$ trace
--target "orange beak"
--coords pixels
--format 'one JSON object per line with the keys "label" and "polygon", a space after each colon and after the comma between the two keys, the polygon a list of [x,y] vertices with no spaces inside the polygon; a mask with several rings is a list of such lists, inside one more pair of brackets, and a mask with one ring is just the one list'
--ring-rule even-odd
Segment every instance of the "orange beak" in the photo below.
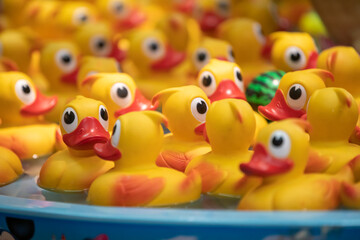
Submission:
{"label": "orange beak", "polygon": [[54,108],[57,103],[58,99],[56,96],[50,97],[48,97],[44,95],[43,96],[37,88],[36,91],[36,98],[34,102],[21,108],[20,113],[24,116],[37,116],[48,112]]}
{"label": "orange beak", "polygon": [[163,58],[153,63],[151,66],[152,69],[158,71],[167,71],[171,69],[181,63],[185,58],[185,53],[176,51],[172,47],[168,46],[167,45],[165,54]]}
{"label": "orange beak", "polygon": [[141,24],[146,21],[147,17],[146,17],[145,13],[136,8],[133,8],[126,18],[116,23],[116,29],[121,30],[127,30],[132,29],[139,26]]}
{"label": "orange beak", "polygon": [[208,11],[204,13],[202,17],[199,21],[200,26],[203,31],[215,31],[219,24],[225,20],[226,20],[225,18],[219,15],[212,11]]}
{"label": "orange beak", "polygon": [[116,148],[112,146],[111,141],[112,140],[109,140],[105,143],[98,143],[94,145],[94,150],[97,155],[98,156],[103,159],[115,161],[120,159],[122,155],[120,151]]}
{"label": "orange beak", "polygon": [[316,51],[312,51],[309,56],[309,58],[307,64],[304,69],[316,68],[317,64],[318,54]]}
{"label": "orange beak", "polygon": [[116,41],[114,41],[112,45],[112,49],[108,56],[109,57],[114,58],[116,61],[121,62],[126,58],[126,51],[123,50],[118,46]]}
{"label": "orange beak", "polygon": [[61,79],[62,82],[68,84],[73,84],[75,85],[77,80],[77,76],[79,71],[79,66],[77,66],[73,71],[69,73],[62,76]]}
{"label": "orange beak", "polygon": [[246,100],[245,94],[240,90],[234,82],[235,81],[229,80],[224,80],[220,82],[220,83],[217,87],[216,91],[210,96],[209,97],[210,101],[213,102],[217,101],[222,99],[231,98]]}

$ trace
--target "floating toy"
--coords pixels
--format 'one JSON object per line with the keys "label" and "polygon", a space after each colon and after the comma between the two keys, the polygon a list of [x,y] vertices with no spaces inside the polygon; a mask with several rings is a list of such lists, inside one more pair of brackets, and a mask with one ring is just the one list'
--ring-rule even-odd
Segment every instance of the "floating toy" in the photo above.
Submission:
{"label": "floating toy", "polygon": [[238,168],[240,163],[245,163],[249,161],[253,151],[248,150],[254,138],[256,123],[253,111],[249,104],[244,101],[235,99],[225,99],[214,102],[210,107],[206,117],[206,131],[204,131],[205,137],[210,144],[212,151],[204,155],[195,158],[191,160],[186,169],[185,174],[194,170],[201,174],[202,182],[202,192],[218,195],[235,196],[241,196],[261,182],[259,178],[244,177],[244,175]]}
{"label": "floating toy", "polygon": [[66,149],[55,153],[48,158],[42,167],[39,176],[38,185],[43,188],[54,191],[82,191],[88,189],[93,181],[99,176],[103,174],[113,167],[113,163],[103,160],[96,156],[93,150],[93,146],[97,143],[106,142],[109,137],[108,128],[108,111],[102,102],[80,96],[77,96],[74,100],[68,103],[64,108],[60,121],[60,126],[63,137],[63,141],[67,145]]}
{"label": "floating toy", "polygon": [[199,87],[193,86],[184,86],[186,87],[173,88],[167,89],[156,94],[152,100],[153,104],[161,103],[162,107],[162,112],[168,120],[168,127],[171,133],[165,135],[164,140],[164,144],[156,162],[158,166],[173,168],[180,171],[184,171],[187,165],[194,157],[205,154],[211,150],[207,142],[196,132],[201,132],[205,125],[203,124],[199,126],[200,123],[204,123],[210,102],[206,95]]}
{"label": "floating toy", "polygon": [[200,197],[201,189],[201,180],[199,175],[195,171],[187,175],[172,169],[155,166],[155,161],[162,147],[164,139],[161,124],[166,122],[164,116],[158,112],[150,111],[144,111],[142,112],[133,112],[120,116],[117,120],[114,126],[112,136],[107,143],[102,143],[96,144],[94,148],[97,155],[105,159],[115,161],[115,166],[112,170],[96,179],[92,184],[89,190],[88,201],[93,204],[109,206],[156,206],[171,205],[190,202],[196,200]]}
{"label": "floating toy", "polygon": [[241,170],[248,176],[257,176],[263,178],[263,182],[260,186],[249,192],[242,198],[237,209],[244,210],[328,210],[337,208],[339,204],[339,198],[340,184],[334,177],[324,174],[304,174],[309,152],[309,138],[304,129],[307,125],[301,120],[290,120],[290,119],[272,123],[262,129],[258,136],[257,141],[254,147],[254,153],[249,163],[244,163],[240,165]]}

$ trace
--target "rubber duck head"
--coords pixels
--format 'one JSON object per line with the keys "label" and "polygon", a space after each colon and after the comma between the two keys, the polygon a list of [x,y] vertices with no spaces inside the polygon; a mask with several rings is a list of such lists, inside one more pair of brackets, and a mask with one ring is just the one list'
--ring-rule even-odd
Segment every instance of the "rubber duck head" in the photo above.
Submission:
{"label": "rubber duck head", "polygon": [[156,72],[164,72],[172,70],[175,67],[182,63],[185,58],[185,53],[176,51],[169,45],[167,40],[164,34],[157,30],[138,30],[132,34],[130,38],[129,55],[130,60],[143,72],[147,73]]}
{"label": "rubber duck head", "polygon": [[318,51],[313,39],[308,33],[291,32],[276,32],[269,35],[268,40],[263,49],[263,54],[265,55],[269,54],[272,62],[276,68],[287,72],[290,71],[300,70],[312,68],[315,68],[318,55]]}
{"label": "rubber duck head", "polygon": [[[234,50],[235,59],[237,63],[241,64],[245,64],[250,61],[255,61],[261,59],[262,55],[262,50],[265,43],[266,39],[262,31],[261,25],[257,22],[251,19],[245,18],[234,18],[226,21],[222,23],[219,27],[218,34],[220,38],[225,40],[230,43]],[[238,31],[239,28],[242,31]]]}
{"label": "rubber duck head", "polygon": [[97,0],[96,5],[99,9],[102,15],[112,24],[113,28],[117,31],[122,31],[132,29],[138,27],[146,21],[147,17],[145,13],[139,7],[134,0]]}
{"label": "rubber duck head", "polygon": [[319,89],[313,93],[307,107],[307,119],[312,127],[309,131],[311,142],[321,141],[332,142],[347,142],[350,136],[355,128],[359,114],[358,106],[352,95],[344,89],[340,88],[326,88],[324,89]]}
{"label": "rubber duck head", "polygon": [[[114,125],[111,138],[105,143],[99,143],[94,146],[94,149],[97,155],[103,159],[117,161],[115,164],[115,168],[122,167],[145,167],[151,165],[151,166],[155,165],[155,160],[161,149],[163,142],[163,131],[161,123],[166,123],[166,119],[161,113],[153,111],[145,111],[141,112],[132,112],[119,117]],[[121,157],[124,161],[118,161]]]}
{"label": "rubber duck head", "polygon": [[62,41],[56,41],[48,43],[41,51],[40,56],[40,67],[41,71],[50,83],[51,88],[56,89],[62,88],[71,85],[75,86],[78,72],[79,68],[78,63],[79,53],[77,48],[72,42]]}
{"label": "rubber duck head", "polygon": [[108,131],[109,119],[107,109],[103,103],[99,101],[81,96],[77,96],[76,98],[64,106],[60,120],[60,127],[64,142],[68,147],[69,149],[78,150],[92,150],[95,143],[105,142],[110,138]]}
{"label": "rubber duck head", "polygon": [[336,80],[327,84],[328,87],[340,87],[344,88],[352,94],[356,98],[360,96],[360,87],[357,87],[358,83],[357,79],[360,74],[360,57],[356,50],[352,47],[342,46],[337,46],[325,50],[320,54],[317,63],[317,67],[331,72]]}
{"label": "rubber duck head", "polygon": [[298,119],[289,119],[271,123],[260,131],[253,149],[254,152],[250,162],[241,164],[240,168],[246,175],[262,177],[264,182],[284,180],[288,180],[303,174],[307,163],[309,148],[309,137],[305,130],[309,127],[305,120]]}
{"label": "rubber duck head", "polygon": [[263,116],[272,121],[280,120],[288,118],[300,118],[306,113],[306,109],[310,96],[318,89],[326,88],[326,82],[334,80],[333,75],[327,71],[319,69],[307,69],[309,70],[304,70],[286,73],[281,80],[278,89],[275,93],[274,97],[268,105],[264,106],[259,106],[258,109]]}
{"label": "rubber duck head", "polygon": [[108,108],[111,115],[109,119],[122,115],[126,113],[135,111],[154,110],[157,108],[157,105],[153,106],[150,101],[145,98],[137,88],[135,83],[133,79],[127,74],[123,73],[98,73],[88,77],[82,82],[81,86],[89,89],[89,97],[99,100],[105,103]]}
{"label": "rubber duck head", "polygon": [[3,126],[21,125],[40,122],[42,115],[53,109],[57,103],[57,97],[47,97],[41,94],[39,90],[35,86],[30,78],[22,72],[2,72],[0,75],[0,118]]}
{"label": "rubber duck head", "polygon": [[256,126],[255,119],[251,106],[245,101],[234,99],[224,99],[212,103],[206,117],[206,130],[204,133],[210,144],[214,154],[225,154],[244,151],[248,150],[253,141]]}
{"label": "rubber duck head", "polygon": [[230,44],[222,40],[217,39],[208,37],[204,37],[191,51],[190,49],[191,55],[190,53],[191,60],[194,70],[197,74],[205,65],[209,63],[212,58],[225,61],[235,62],[233,49]]}
{"label": "rubber duck head", "polygon": [[75,41],[79,48],[82,55],[87,55],[99,57],[108,57],[115,58],[119,62],[123,61],[126,55],[125,51],[119,48],[117,39],[113,39],[113,34],[107,24],[98,22],[98,23],[85,24],[79,28],[76,32],[75,37]]}
{"label": "rubber duck head", "polygon": [[209,63],[203,67],[199,73],[198,78],[198,84],[201,88],[207,95],[211,102],[226,98],[233,98],[246,100],[244,92],[244,87],[242,73],[240,67],[235,63],[228,62],[215,59],[211,59]]}
{"label": "rubber duck head", "polygon": [[203,141],[203,137],[196,133],[203,131],[206,116],[210,102],[206,95],[199,87],[190,85],[182,87],[166,89],[158,93],[153,97],[152,101],[154,105],[158,102],[162,105],[162,112],[168,120],[168,128],[176,139],[187,141]]}

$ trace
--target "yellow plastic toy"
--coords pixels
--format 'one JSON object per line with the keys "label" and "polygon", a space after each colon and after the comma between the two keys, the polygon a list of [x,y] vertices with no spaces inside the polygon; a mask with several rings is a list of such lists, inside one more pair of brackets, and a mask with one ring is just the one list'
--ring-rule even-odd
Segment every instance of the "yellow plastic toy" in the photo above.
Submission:
{"label": "yellow plastic toy", "polygon": [[206,130],[204,134],[211,146],[212,151],[202,156],[197,157],[191,160],[186,169],[185,174],[194,170],[201,174],[202,182],[202,192],[218,195],[233,196],[241,196],[261,182],[259,178],[244,177],[243,173],[239,171],[239,164],[248,162],[251,158],[252,152],[249,148],[254,138],[256,123],[252,108],[247,102],[235,99],[225,99],[213,103],[210,107],[206,117]]}
{"label": "yellow plastic toy", "polygon": [[0,186],[2,186],[10,183],[16,180],[22,175],[23,171],[22,165],[20,160],[18,156],[10,150],[6,148],[2,147],[0,147]]}
{"label": "yellow plastic toy", "polygon": [[239,210],[326,210],[335,209],[339,204],[339,198],[340,184],[335,178],[325,174],[304,174],[309,152],[309,137],[305,132],[306,124],[301,119],[291,119],[271,123],[259,133],[256,144],[254,147],[254,153],[249,163],[244,163],[240,165],[241,170],[248,176],[257,176],[263,178],[263,182],[260,186],[249,192],[242,198],[238,206]]}
{"label": "yellow plastic toy", "polygon": [[89,189],[88,200],[91,204],[110,206],[156,206],[171,205],[185,203],[197,200],[200,196],[201,190],[201,181],[200,177],[196,172],[186,175],[173,169],[165,168],[156,166],[155,161],[161,149],[163,142],[163,131],[160,124],[166,122],[164,116],[158,112],[148,111],[141,112],[132,112],[119,117],[114,125],[112,137],[107,143],[101,144],[96,144],[94,148],[97,155],[105,159],[116,161],[114,169],[96,179]]}
{"label": "yellow plastic toy", "polygon": [[341,202],[345,207],[355,209],[360,209],[360,179],[357,179],[357,183],[355,184],[354,184],[347,182],[343,182],[340,194],[341,198]]}
{"label": "yellow plastic toy", "polygon": [[55,191],[82,191],[88,189],[93,181],[99,176],[103,174],[113,167],[113,162],[104,161],[96,156],[93,150],[93,146],[97,143],[105,142],[109,139],[108,126],[108,111],[102,102],[80,96],[77,96],[74,100],[70,102],[64,107],[63,112],[60,118],[60,126],[64,141],[67,146],[65,150],[57,152],[48,158],[42,167],[39,176],[38,185],[43,188]]}
{"label": "yellow plastic toy", "polygon": [[166,12],[176,13],[180,13],[188,15],[191,15],[193,12],[196,1],[197,0],[188,0],[178,1],[158,0],[154,0],[151,2],[153,2],[158,5],[158,6],[163,8]]}
{"label": "yellow plastic toy", "polygon": [[168,120],[168,127],[171,133],[165,135],[164,142],[161,152],[156,162],[158,166],[173,168],[180,171],[184,171],[187,165],[194,157],[202,155],[210,151],[211,150],[210,146],[206,143],[201,134],[196,134],[203,131],[207,111],[210,105],[210,101],[202,90],[195,86],[184,86],[186,87],[173,88],[167,89],[156,94],[152,100],[153,104],[159,103],[162,104],[162,111]]}
{"label": "yellow plastic toy", "polygon": [[[264,59],[262,55],[262,52],[266,39],[262,32],[262,26],[257,22],[251,19],[245,18],[234,18],[227,20],[220,25],[219,28],[218,34],[220,38],[225,40],[230,43],[233,48],[236,63],[240,65],[244,72],[244,83],[245,87],[249,84],[252,79],[263,72],[273,70],[274,66]],[[235,29],[242,29],[240,30],[233,30]]]}
{"label": "yellow plastic toy", "polygon": [[61,140],[59,130],[57,124],[46,124],[43,118],[43,115],[53,109],[57,103],[57,97],[47,97],[41,94],[34,85],[29,77],[23,73],[19,72],[5,72],[0,74],[0,117],[1,121],[0,136],[0,145],[12,150],[19,158],[24,159],[36,158],[40,156],[52,153],[56,147],[61,147]]}
{"label": "yellow plastic toy", "polygon": [[86,88],[88,93],[87,97],[99,100],[105,103],[108,108],[110,114],[109,118],[110,120],[109,124],[114,124],[117,117],[121,115],[132,111],[155,110],[157,107],[157,105],[152,105],[150,101],[145,98],[137,88],[135,83],[133,79],[127,74],[123,73],[99,73],[86,78],[81,84],[81,88]]}
{"label": "yellow plastic toy", "polygon": [[[353,160],[360,157],[360,146],[347,142],[356,125],[359,114],[358,106],[351,94],[342,88],[326,88],[315,91],[312,95],[307,108],[307,118],[312,128],[309,130],[311,151],[307,168],[307,172],[320,172],[334,175],[349,167],[349,163]],[[350,170],[350,175],[344,176],[345,180],[352,181],[352,175]]]}
{"label": "yellow plastic toy", "polygon": [[269,35],[266,45],[263,50],[263,55],[270,57],[272,63],[277,69],[282,70],[286,72],[307,69],[316,67],[316,63],[318,56],[318,51],[313,39],[308,33],[292,32],[276,32]]}
{"label": "yellow plastic toy", "polygon": [[259,106],[258,110],[264,117],[272,121],[280,120],[288,118],[301,118],[306,112],[307,102],[315,90],[327,87],[326,83],[334,79],[332,74],[327,71],[319,69],[309,69],[306,70],[291,72],[285,74],[282,78],[274,97],[268,105],[264,106]]}

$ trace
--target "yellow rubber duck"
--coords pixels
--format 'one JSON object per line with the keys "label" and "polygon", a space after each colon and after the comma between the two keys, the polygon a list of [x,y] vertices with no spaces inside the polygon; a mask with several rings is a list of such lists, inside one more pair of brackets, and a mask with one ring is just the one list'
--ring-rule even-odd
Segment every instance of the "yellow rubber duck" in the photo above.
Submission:
{"label": "yellow rubber duck", "polygon": [[264,47],[263,52],[264,56],[270,57],[272,63],[277,69],[285,71],[285,72],[315,68],[316,66],[318,55],[318,51],[314,41],[311,36],[307,33],[295,32],[275,32],[269,35],[267,43]]}
{"label": "yellow rubber duck", "polygon": [[194,157],[202,155],[210,151],[210,147],[199,132],[201,133],[204,127],[205,123],[206,114],[210,105],[210,101],[202,90],[198,87],[191,85],[177,88],[172,88],[164,90],[155,95],[152,100],[153,104],[159,103],[162,104],[162,112],[168,120],[168,127],[171,133],[165,135],[164,140],[164,144],[160,154],[156,162],[158,166],[162,166],[176,169],[183,172],[188,164]]}
{"label": "yellow rubber duck", "polygon": [[125,59],[126,53],[125,51],[119,48],[118,43],[114,37],[114,35],[111,30],[109,26],[105,23],[100,22],[98,23],[93,23],[85,24],[78,29],[75,34],[74,38],[77,45],[79,49],[81,54],[87,56],[106,57],[110,57],[116,59],[119,63]]}
{"label": "yellow rubber duck", "polygon": [[15,153],[8,149],[3,147],[0,147],[0,186],[2,186],[10,183],[16,180],[22,175],[23,171],[22,165],[20,160],[18,156]]}
{"label": "yellow rubber duck", "polygon": [[249,192],[242,198],[238,206],[239,210],[328,210],[337,208],[339,204],[339,199],[340,183],[333,177],[323,174],[304,174],[309,152],[309,137],[305,132],[306,124],[301,120],[288,119],[270,124],[259,133],[256,144],[254,147],[254,153],[249,163],[244,163],[240,165],[241,170],[248,176],[257,176],[263,178],[263,182],[260,186]]}
{"label": "yellow rubber duck", "polygon": [[239,164],[248,162],[251,158],[252,152],[249,148],[254,138],[256,123],[252,108],[247,102],[235,99],[225,99],[213,103],[210,107],[206,117],[206,130],[204,135],[210,144],[212,151],[204,155],[192,159],[186,168],[185,173],[195,170],[201,175],[202,181],[202,192],[218,195],[233,196],[242,196],[250,189],[260,183],[261,179],[244,177],[244,174],[238,169]]}
{"label": "yellow rubber duck", "polygon": [[307,69],[309,70],[304,70],[286,73],[281,80],[274,97],[268,105],[258,107],[259,112],[266,118],[272,121],[280,120],[288,118],[300,118],[305,114],[308,101],[315,90],[325,88],[327,82],[335,80],[330,72],[319,69]]}
{"label": "yellow rubber duck", "polygon": [[342,205],[348,208],[355,209],[360,209],[360,184],[359,180],[360,180],[359,178],[356,184],[352,184],[348,182],[343,182],[342,184],[341,193],[340,191],[341,201]]}
{"label": "yellow rubber duck", "polygon": [[41,168],[38,181],[38,185],[43,188],[54,191],[82,191],[88,189],[93,181],[99,176],[103,174],[113,167],[113,162],[104,161],[95,155],[93,148],[94,144],[108,141],[109,136],[108,129],[108,112],[105,106],[102,102],[80,96],[77,96],[74,100],[70,102],[64,107],[60,122],[60,126],[63,140],[67,146],[66,150],[59,151],[49,157]]}
{"label": "yellow rubber duck", "polygon": [[193,12],[195,6],[196,0],[187,0],[179,1],[173,0],[175,1],[161,0],[153,0],[152,2],[163,8],[166,12],[171,12],[172,14],[177,13],[179,13],[187,15],[191,15]]}
{"label": "yellow rubber duck", "polygon": [[[359,114],[358,106],[351,94],[342,88],[326,88],[315,91],[312,95],[307,108],[307,119],[311,126],[309,133],[311,150],[307,168],[307,172],[318,172],[332,174],[334,175],[349,167],[349,163],[355,159],[360,158],[360,146],[348,142],[349,138],[356,125]],[[346,181],[353,181],[351,171],[344,177]]]}
{"label": "yellow rubber duck", "polygon": [[[244,83],[245,87],[250,83],[253,78],[262,73],[266,71],[273,70],[274,66],[264,59],[262,55],[262,50],[266,41],[266,39],[262,31],[262,26],[257,22],[251,19],[247,18],[232,18],[222,23],[219,27],[218,34],[220,38],[225,40],[230,43],[233,48],[235,60],[236,63],[240,65],[244,72]],[[239,31],[234,29],[242,29]]]}
{"label": "yellow rubber duck", "polygon": [[88,92],[88,96],[86,96],[103,102],[108,108],[110,115],[109,117],[110,121],[109,123],[113,125],[117,117],[123,114],[133,111],[156,110],[157,106],[156,104],[153,106],[150,101],[145,98],[137,87],[133,79],[128,74],[122,73],[99,73],[86,78],[82,83],[80,87],[90,89],[86,92]]}
{"label": "yellow rubber duck", "polygon": [[197,200],[200,196],[201,190],[201,181],[200,177],[196,172],[186,175],[173,169],[165,168],[156,166],[155,161],[162,147],[164,136],[161,123],[167,122],[163,115],[157,112],[151,111],[145,111],[141,112],[133,112],[120,116],[114,125],[112,137],[107,143],[101,144],[96,144],[94,148],[97,155],[105,159],[115,161],[115,166],[112,170],[96,179],[89,189],[88,200],[91,204],[110,206],[156,206],[171,205],[185,203]]}
{"label": "yellow rubber duck", "polygon": [[0,117],[1,121],[0,136],[0,145],[12,150],[20,159],[26,159],[35,158],[52,153],[56,147],[61,147],[61,142],[59,130],[57,124],[48,124],[43,120],[43,115],[53,109],[57,103],[57,97],[47,97],[41,94],[34,85],[29,77],[23,73],[19,72],[4,72],[0,74]]}

